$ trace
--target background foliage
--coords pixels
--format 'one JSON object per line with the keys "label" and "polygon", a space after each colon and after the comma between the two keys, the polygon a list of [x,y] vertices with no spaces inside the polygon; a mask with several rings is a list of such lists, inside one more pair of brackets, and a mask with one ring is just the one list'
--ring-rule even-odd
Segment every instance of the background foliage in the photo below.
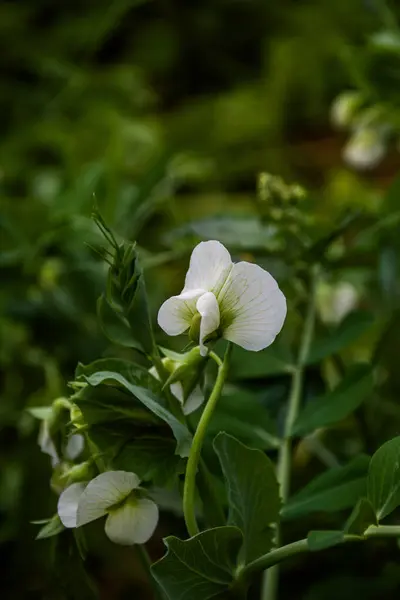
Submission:
{"label": "background foliage", "polygon": [[[326,468],[351,463],[355,497],[366,467],[360,454],[372,454],[382,442],[400,432],[398,345],[400,325],[398,158],[395,137],[399,114],[400,54],[394,2],[390,12],[379,0],[312,0],[308,2],[247,0],[166,1],[106,0],[62,3],[19,1],[0,5],[2,137],[0,147],[1,306],[0,403],[0,566],[2,598],[84,598],[85,588],[70,578],[75,559],[68,539],[34,541],[38,528],[29,522],[52,515],[57,497],[49,493],[50,463],[37,446],[38,424],[25,408],[45,404],[66,393],[77,364],[116,354],[103,335],[96,318],[96,301],[105,286],[106,268],[89,246],[98,246],[101,238],[90,218],[94,195],[107,220],[121,236],[138,241],[154,316],[162,300],[180,289],[189,253],[197,240],[215,238],[227,245],[235,257],[258,261],[276,276],[289,299],[290,315],[272,358],[234,353],[230,385],[213,424],[215,434],[228,425],[230,433],[274,455],[274,436],[279,435],[288,388],[287,367],[304,312],[308,258],[297,251],[320,233],[320,243],[338,226],[318,291],[319,320],[305,379],[307,405],[331,393],[323,413],[305,408],[296,426],[299,437],[295,453],[293,498],[287,509],[283,536],[288,542],[312,528],[335,529],[351,502],[335,503],[330,514],[323,494],[328,482],[314,486],[313,506],[302,501],[300,489]],[[399,551],[395,544],[371,542],[355,553],[351,546],[291,562],[283,568],[282,598],[325,600],[338,597],[391,598],[400,588]],[[394,128],[393,142],[382,165],[360,176],[345,166],[340,155],[346,137],[333,131],[328,120],[331,103],[337,94],[347,89],[368,89],[369,103],[382,105]],[[150,594],[134,553],[109,545],[99,528],[93,527],[86,566],[105,599]],[[266,206],[256,192],[257,175],[264,170],[302,184],[311,192],[294,208]],[[172,497],[150,549],[154,559],[162,555],[161,536],[184,531]],[[341,282],[351,284],[356,299],[343,322],[332,304],[334,286]],[[373,45],[373,35],[390,32],[392,43]],[[329,403],[343,407],[340,422],[329,417]],[[359,363],[374,363],[374,372],[360,371]],[[331,475],[330,490],[339,485]],[[314,255],[323,248],[309,245]],[[307,411],[318,422],[309,424]],[[306,437],[317,426],[317,434]]]}

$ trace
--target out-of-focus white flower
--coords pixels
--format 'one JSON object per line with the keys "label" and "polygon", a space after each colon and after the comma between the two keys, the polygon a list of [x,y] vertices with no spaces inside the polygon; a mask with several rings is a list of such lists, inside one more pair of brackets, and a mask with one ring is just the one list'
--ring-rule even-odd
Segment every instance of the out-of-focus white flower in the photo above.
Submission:
{"label": "out-of-focus white flower", "polygon": [[318,305],[322,320],[326,323],[331,324],[338,324],[352,311],[356,308],[359,300],[359,294],[356,288],[349,282],[340,282],[333,285],[326,283],[320,284],[317,294]]}
{"label": "out-of-focus white flower", "polygon": [[189,329],[189,336],[194,340],[199,342],[202,356],[208,354],[207,343],[222,337],[248,350],[259,351],[270,345],[283,326],[287,311],[285,298],[274,278],[258,265],[246,262],[233,263],[227,249],[217,241],[201,242],[193,251],[183,290],[180,294],[165,301],[158,312],[158,323],[167,334],[173,336],[181,334]]}
{"label": "out-of-focus white flower", "polygon": [[100,474],[88,483],[75,483],[71,485],[62,492],[58,502],[58,514],[64,526],[68,528],[74,528],[82,526],[106,515],[105,531],[110,540],[115,543],[123,545],[144,544],[153,534],[158,522],[158,506],[151,500],[144,497],[138,490],[140,480],[134,473],[122,471],[111,471]]}
{"label": "out-of-focus white flower", "polygon": [[347,91],[336,97],[331,107],[331,121],[334,126],[339,129],[348,129],[352,124],[353,120],[361,106],[363,101],[363,99],[360,93],[356,91]]}
{"label": "out-of-focus white flower", "polygon": [[386,152],[387,147],[385,133],[379,128],[370,127],[357,129],[349,139],[343,151],[343,158],[348,165],[360,170],[372,169],[380,163]]}
{"label": "out-of-focus white flower", "polygon": [[[50,456],[51,462],[53,468],[59,464],[61,460],[57,452],[56,447],[50,434],[49,422],[47,420],[43,420],[40,425],[38,439],[39,446],[42,452]],[[68,440],[65,449],[65,458],[69,460],[74,460],[82,453],[85,444],[84,437],[80,434],[72,434]]]}

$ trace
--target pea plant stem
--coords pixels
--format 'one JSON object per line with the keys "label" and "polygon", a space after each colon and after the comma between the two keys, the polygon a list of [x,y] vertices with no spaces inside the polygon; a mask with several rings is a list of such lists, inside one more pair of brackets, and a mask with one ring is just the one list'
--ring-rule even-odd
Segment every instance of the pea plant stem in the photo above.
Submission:
{"label": "pea plant stem", "polygon": [[187,464],[184,486],[183,499],[183,509],[185,522],[189,535],[192,537],[199,532],[195,514],[195,501],[196,475],[201,455],[201,451],[208,426],[217,403],[221,395],[229,367],[229,360],[231,352],[231,344],[228,343],[223,362],[219,365],[217,377],[213,389],[202,414],[194,436]]}
{"label": "pea plant stem", "polygon": [[146,572],[147,578],[152,589],[154,597],[154,600],[165,600],[165,597],[153,576],[151,570],[151,561],[146,548],[144,544],[136,546],[136,551],[139,559],[145,572]]}
{"label": "pea plant stem", "polygon": [[[298,415],[300,406],[304,372],[313,336],[315,320],[316,304],[316,290],[318,269],[315,265],[311,276],[310,297],[299,350],[297,361],[292,371],[292,377],[288,405],[283,434],[278,453],[277,476],[280,485],[282,504],[287,502],[290,490],[290,478],[292,458],[292,430]],[[277,564],[264,573],[262,585],[261,600],[276,600],[278,591],[279,575],[279,568]],[[281,543],[281,531],[278,523],[275,536],[278,549]]]}

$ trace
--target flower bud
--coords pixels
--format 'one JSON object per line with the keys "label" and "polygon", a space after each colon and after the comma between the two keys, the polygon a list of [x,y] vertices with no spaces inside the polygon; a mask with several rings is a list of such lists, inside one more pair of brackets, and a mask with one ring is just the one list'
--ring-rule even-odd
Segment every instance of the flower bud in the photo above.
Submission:
{"label": "flower bud", "polygon": [[95,470],[92,461],[86,461],[79,464],[71,466],[72,467],[68,469],[63,472],[59,479],[65,481],[66,485],[70,485],[73,483],[77,483],[91,480],[95,475]]}

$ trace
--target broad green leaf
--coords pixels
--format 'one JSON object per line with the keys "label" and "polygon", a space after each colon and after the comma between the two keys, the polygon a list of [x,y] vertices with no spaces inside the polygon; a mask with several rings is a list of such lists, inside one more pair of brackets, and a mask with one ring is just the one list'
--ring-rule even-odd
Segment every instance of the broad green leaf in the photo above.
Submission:
{"label": "broad green leaf", "polygon": [[256,448],[265,449],[276,448],[279,444],[279,440],[277,435],[276,426],[274,422],[263,405],[258,400],[256,395],[246,391],[237,389],[231,392],[224,393],[219,401],[208,431],[211,436],[214,436],[221,431],[229,431],[229,433],[243,442]]}
{"label": "broad green leaf", "polygon": [[204,531],[185,542],[175,537],[168,537],[164,540],[167,547],[167,554],[151,567],[152,573],[165,593],[168,600],[207,600],[221,598],[227,593],[232,583],[237,562],[237,556],[242,543],[242,535],[239,529],[235,527],[226,526]]}
{"label": "broad green leaf", "polygon": [[114,358],[102,358],[85,365],[79,362],[74,375],[78,379],[82,376],[89,376],[102,371],[109,371],[116,372],[123,376],[129,382],[139,386],[151,389],[156,394],[161,394],[162,384],[152,376],[146,368],[138,364],[124,359]]}
{"label": "broad green leaf", "polygon": [[308,358],[307,363],[310,364],[318,363],[325,358],[340,351],[351,344],[370,329],[374,322],[374,318],[372,314],[364,311],[355,311],[350,314],[341,322],[337,328],[329,332],[325,337],[318,339],[312,344]]}
{"label": "broad green leaf", "polygon": [[104,383],[113,384],[117,384],[121,386],[136,398],[154,414],[168,424],[173,432],[177,442],[177,452],[180,456],[184,457],[188,456],[191,443],[191,435],[186,426],[182,423],[164,407],[160,403],[156,396],[150,390],[131,383],[124,377],[117,372],[109,371],[100,371],[88,376],[82,376],[91,386],[95,387]]}
{"label": "broad green leaf", "polygon": [[368,497],[375,511],[378,520],[381,520],[395,510],[400,504],[400,435],[382,445],[372,457],[371,459],[368,477]]}
{"label": "broad green leaf", "polygon": [[97,313],[101,328],[105,336],[114,344],[135,349],[143,353],[143,347],[133,335],[128,321],[115,310],[112,307],[104,295],[101,295],[97,302]]}
{"label": "broad green leaf", "polygon": [[339,544],[343,541],[344,537],[343,531],[335,530],[328,530],[324,531],[313,531],[309,532],[307,538],[309,549],[312,551],[317,551],[329,548]]}
{"label": "broad green leaf", "polygon": [[53,410],[51,406],[44,406],[42,407],[28,407],[26,410],[27,412],[37,419],[41,420],[45,420],[49,418],[51,415]]}
{"label": "broad green leaf", "polygon": [[51,519],[47,520],[36,536],[36,540],[44,539],[55,536],[65,530],[64,526],[62,523],[57,513]]}
{"label": "broad green leaf", "polygon": [[214,439],[214,448],[218,456],[228,488],[229,518],[229,523],[240,528],[243,533],[244,541],[242,551],[242,558],[245,563],[252,561],[271,549],[273,541],[273,532],[271,525],[279,521],[280,500],[278,483],[276,479],[274,466],[268,457],[261,451],[249,448],[231,436],[225,433],[221,433]]}
{"label": "broad green leaf", "polygon": [[356,365],[351,367],[339,385],[332,391],[321,397],[308,403],[301,412],[294,425],[292,433],[296,435],[303,435],[313,431],[318,428],[328,426],[334,424],[343,419],[355,410],[366,398],[371,392],[373,385],[373,381],[371,367],[364,365]]}
{"label": "broad green leaf", "polygon": [[232,356],[230,372],[233,378],[237,380],[244,379],[255,379],[290,373],[292,371],[294,360],[287,348],[277,340],[275,343],[264,350],[256,353],[251,353],[235,346]]}
{"label": "broad green leaf", "polygon": [[345,525],[344,530],[346,534],[352,534],[362,536],[370,525],[378,525],[374,509],[370,501],[366,498],[360,498],[357,504],[354,508],[350,516]]}
{"label": "broad green leaf", "polygon": [[317,477],[301,490],[292,496],[282,510],[281,514],[283,519],[295,519],[314,512],[333,512],[353,507],[358,500],[366,494],[368,464],[369,466],[369,457],[365,455],[359,455],[345,466],[332,468]]}

